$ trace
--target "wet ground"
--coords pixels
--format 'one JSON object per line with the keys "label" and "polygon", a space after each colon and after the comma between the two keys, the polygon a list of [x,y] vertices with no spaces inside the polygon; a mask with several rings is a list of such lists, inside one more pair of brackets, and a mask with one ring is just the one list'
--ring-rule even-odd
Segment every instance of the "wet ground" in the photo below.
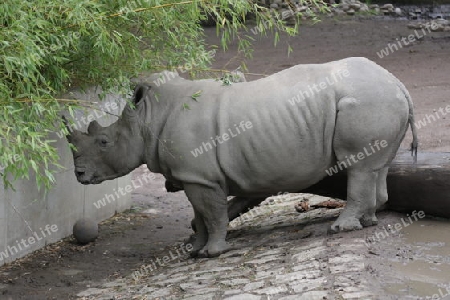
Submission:
{"label": "wet ground", "polygon": [[[292,207],[303,197],[317,201],[325,200],[308,194],[269,203],[260,210],[250,212],[237,223],[230,223],[229,240],[237,249],[216,259],[189,259],[180,245],[191,232],[189,226],[193,211],[183,193],[166,194],[163,179],[159,177],[154,182],[133,192],[133,210],[101,223],[99,240],[84,247],[76,245],[70,238],[0,268],[0,299],[251,299],[432,299],[444,299],[450,289],[450,244],[449,237],[450,223],[446,220],[424,218],[410,221],[408,216],[391,212],[379,213],[379,225],[355,232],[328,235],[326,230],[339,211],[318,209],[306,214],[300,214]],[[295,51],[287,58],[287,40],[283,38],[276,49],[271,38],[257,38],[253,60],[247,61],[249,72],[267,75],[299,63],[319,63],[351,56],[365,56],[375,61],[396,75],[408,88],[415,104],[417,120],[426,120],[426,125],[419,130],[421,149],[432,151],[450,151],[450,116],[441,115],[439,119],[428,122],[427,115],[436,114],[440,108],[450,104],[450,32],[429,33],[414,43],[380,58],[376,53],[391,43],[414,32],[406,27],[407,22],[363,20],[355,19],[331,20],[312,26],[303,26],[299,37],[288,39]],[[236,68],[244,58],[232,49],[229,53],[218,52],[214,68]],[[209,43],[217,43],[213,29],[207,30]],[[140,167],[132,176],[138,176],[146,170]],[[247,75],[250,80],[261,76]],[[135,271],[140,271],[142,275],[136,276]]]}

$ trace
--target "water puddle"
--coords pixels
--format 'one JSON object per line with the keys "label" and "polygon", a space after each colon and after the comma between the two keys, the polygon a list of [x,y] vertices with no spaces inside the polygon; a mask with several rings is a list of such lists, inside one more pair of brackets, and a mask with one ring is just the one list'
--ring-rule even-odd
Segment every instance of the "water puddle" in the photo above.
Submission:
{"label": "water puddle", "polygon": [[402,242],[405,245],[401,248],[412,250],[406,254],[395,258],[390,258],[391,265],[401,282],[390,283],[384,288],[391,294],[409,296],[413,295],[417,297],[408,299],[450,299],[450,221],[446,220],[422,219],[411,224],[402,230]]}
{"label": "water puddle", "polygon": [[434,255],[445,256],[448,262],[450,262],[450,220],[442,220],[424,219],[414,223],[410,226],[405,228],[404,232],[404,237],[406,242],[421,248],[425,254]]}

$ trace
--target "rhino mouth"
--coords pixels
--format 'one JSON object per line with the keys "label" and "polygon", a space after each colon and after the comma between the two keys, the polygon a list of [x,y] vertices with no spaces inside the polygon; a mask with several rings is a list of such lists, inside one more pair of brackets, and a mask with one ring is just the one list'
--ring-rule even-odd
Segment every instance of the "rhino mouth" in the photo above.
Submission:
{"label": "rhino mouth", "polygon": [[99,184],[103,182],[104,180],[97,176],[93,176],[86,184]]}
{"label": "rhino mouth", "polygon": [[102,182],[98,176],[94,174],[90,176],[89,175],[85,170],[85,168],[81,167],[76,167],[75,170],[75,174],[77,179],[80,183],[84,185],[93,184],[97,184]]}
{"label": "rhino mouth", "polygon": [[113,174],[105,175],[107,174],[99,174],[97,171],[89,172],[86,167],[82,166],[77,166],[79,167],[75,167],[75,175],[77,179],[77,181],[84,185],[95,184],[99,184],[103,182],[103,181],[115,179],[124,175],[128,173],[117,173],[113,172]]}
{"label": "rhino mouth", "polygon": [[90,178],[89,179],[81,177],[77,177],[77,179],[80,183],[84,185],[95,184],[99,184],[103,182],[104,180],[97,176],[94,176]]}
{"label": "rhino mouth", "polygon": [[105,176],[100,176],[95,174],[91,176],[93,177],[88,178],[84,177],[78,177],[77,175],[77,179],[81,184],[85,185],[94,184],[99,184],[107,180],[117,179],[115,178],[119,177],[115,175]]}

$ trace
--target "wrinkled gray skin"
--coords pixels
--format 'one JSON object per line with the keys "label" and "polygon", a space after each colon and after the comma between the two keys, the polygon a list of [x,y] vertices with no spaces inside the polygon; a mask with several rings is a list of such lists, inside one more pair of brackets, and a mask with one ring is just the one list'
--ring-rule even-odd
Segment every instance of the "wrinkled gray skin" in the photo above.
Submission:
{"label": "wrinkled gray skin", "polygon": [[[413,121],[412,105],[408,92],[400,81],[381,67],[364,58],[349,58],[340,61],[314,65],[298,65],[265,78],[250,82],[237,83],[227,86],[215,81],[190,81],[177,77],[158,87],[151,81],[137,86],[132,100],[136,109],[126,106],[119,121],[106,128],[93,121],[89,126],[87,134],[75,131],[67,138],[78,148],[74,155],[75,171],[78,181],[84,184],[95,184],[127,174],[142,164],[147,164],[150,171],[163,174],[167,180],[183,188],[194,209],[197,232],[193,256],[214,257],[230,249],[225,240],[228,222],[227,196],[232,195],[240,199],[260,199],[274,194],[305,189],[328,175],[325,171],[337,163],[367,149],[377,141],[386,140],[387,146],[348,166],[347,205],[330,229],[335,232],[353,230],[376,224],[375,209],[387,201],[386,177],[388,168],[410,124],[413,130],[414,148],[417,144]],[[309,91],[314,84],[318,85],[344,69],[348,70],[348,75],[292,104],[287,101],[302,91]],[[217,136],[221,136],[232,129],[234,136],[196,157],[190,152]],[[237,134],[236,127],[250,120],[252,127]],[[200,90],[201,94],[195,102],[191,96]],[[191,109],[182,108],[185,102]]]}

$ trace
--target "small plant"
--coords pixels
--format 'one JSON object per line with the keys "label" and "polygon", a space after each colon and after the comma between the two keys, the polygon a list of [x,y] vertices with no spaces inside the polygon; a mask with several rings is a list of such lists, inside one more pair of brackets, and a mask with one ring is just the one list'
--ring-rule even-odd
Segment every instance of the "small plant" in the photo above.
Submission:
{"label": "small plant", "polygon": [[203,91],[201,90],[200,90],[196,92],[192,95],[191,94],[191,98],[195,101],[198,102],[198,99],[201,95]]}
{"label": "small plant", "polygon": [[183,103],[182,107],[184,111],[185,110],[190,110],[190,106],[186,103]]}

